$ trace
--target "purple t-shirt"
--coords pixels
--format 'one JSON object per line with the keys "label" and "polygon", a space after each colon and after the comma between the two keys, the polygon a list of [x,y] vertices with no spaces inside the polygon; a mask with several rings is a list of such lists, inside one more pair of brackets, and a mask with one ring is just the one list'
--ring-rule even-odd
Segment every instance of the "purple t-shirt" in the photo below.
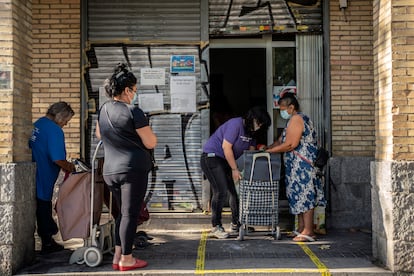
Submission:
{"label": "purple t-shirt", "polygon": [[224,139],[234,146],[232,147],[235,159],[237,159],[242,155],[244,150],[248,150],[250,146],[255,146],[255,142],[252,137],[247,134],[244,127],[243,121],[244,120],[240,117],[230,119],[220,126],[210,137],[205,144],[203,148],[203,153],[214,153],[218,156],[224,158],[224,153],[222,145]]}

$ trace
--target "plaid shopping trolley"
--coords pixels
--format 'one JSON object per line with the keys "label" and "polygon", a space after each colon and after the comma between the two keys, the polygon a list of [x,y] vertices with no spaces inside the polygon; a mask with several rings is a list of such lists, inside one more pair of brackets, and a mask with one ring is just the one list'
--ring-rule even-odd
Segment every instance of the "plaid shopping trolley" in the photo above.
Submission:
{"label": "plaid shopping trolley", "polygon": [[276,239],[280,239],[281,236],[278,224],[278,210],[279,188],[280,173],[281,161],[280,154],[272,154],[264,152],[252,151],[245,151],[243,155],[242,166],[244,166],[242,179],[240,181],[239,191],[240,201],[240,220],[241,226],[239,229],[239,240],[243,240],[248,231],[247,230],[249,225],[262,226],[269,226],[271,230],[271,235]]}

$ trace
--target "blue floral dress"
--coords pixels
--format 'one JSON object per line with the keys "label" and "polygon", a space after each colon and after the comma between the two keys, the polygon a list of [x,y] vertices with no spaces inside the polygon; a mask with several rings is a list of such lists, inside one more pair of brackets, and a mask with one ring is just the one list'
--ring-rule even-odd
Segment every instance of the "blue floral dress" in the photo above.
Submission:
{"label": "blue floral dress", "polygon": [[[316,133],[312,122],[308,116],[302,113],[298,113],[304,119],[304,130],[299,145],[292,151],[284,153],[285,175],[286,194],[289,203],[290,211],[294,215],[303,213],[314,208],[319,205],[325,206],[323,184],[316,174],[317,170],[309,163],[313,163],[316,158],[318,147]],[[282,142],[284,142],[286,138],[286,127],[282,134]]]}

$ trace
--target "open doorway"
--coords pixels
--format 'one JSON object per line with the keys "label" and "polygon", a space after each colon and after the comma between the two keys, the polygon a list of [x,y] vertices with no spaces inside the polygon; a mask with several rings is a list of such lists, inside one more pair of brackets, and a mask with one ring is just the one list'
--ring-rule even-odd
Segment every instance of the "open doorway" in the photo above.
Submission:
{"label": "open doorway", "polygon": [[[265,48],[212,48],[210,51],[210,126],[211,133],[215,131],[217,127],[230,118],[238,116],[242,116],[252,107],[258,105],[266,108],[266,52]],[[267,132],[258,136],[258,143],[267,144]]]}

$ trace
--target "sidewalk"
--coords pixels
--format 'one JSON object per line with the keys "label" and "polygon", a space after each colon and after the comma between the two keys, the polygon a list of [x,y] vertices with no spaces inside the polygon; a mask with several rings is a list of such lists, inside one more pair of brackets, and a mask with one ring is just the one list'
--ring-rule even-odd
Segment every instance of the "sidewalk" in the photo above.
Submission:
{"label": "sidewalk", "polygon": [[[371,240],[371,234],[366,231],[329,230],[327,235],[320,235],[315,243],[297,243],[286,237],[282,226],[282,236],[281,240],[275,240],[259,227],[252,233],[247,234],[244,241],[238,241],[234,237],[223,240],[209,239],[207,235],[210,229],[210,215],[185,213],[152,213],[149,221],[143,225],[139,226],[138,230],[146,231],[153,239],[148,242],[152,244],[143,249],[135,249],[133,255],[145,260],[150,264],[146,268],[125,272],[113,271],[111,267],[112,259],[111,254],[105,254],[103,262],[99,267],[89,267],[85,264],[68,264],[72,251],[68,249],[60,252],[44,256],[37,254],[35,263],[19,271],[16,275],[31,275],[35,274],[67,276],[72,275],[112,275],[116,274],[156,276],[171,275],[301,275],[393,275],[393,273],[374,264],[372,259]],[[79,241],[64,242],[66,248],[80,247]],[[229,216],[224,214],[225,228],[229,228]]]}

